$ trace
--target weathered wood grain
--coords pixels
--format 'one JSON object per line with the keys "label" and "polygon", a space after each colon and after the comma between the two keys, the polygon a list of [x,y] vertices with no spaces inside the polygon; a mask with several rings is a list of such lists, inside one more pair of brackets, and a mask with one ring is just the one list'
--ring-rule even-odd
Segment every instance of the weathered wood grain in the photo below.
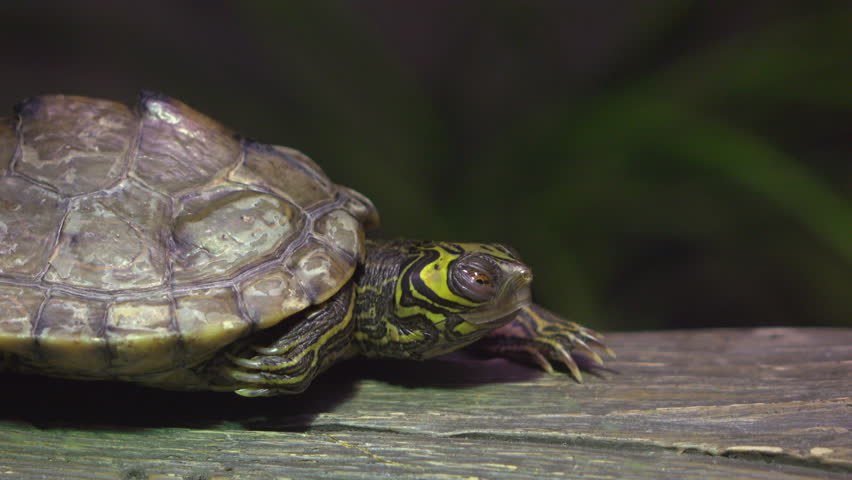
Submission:
{"label": "weathered wood grain", "polygon": [[612,334],[607,338],[620,357],[581,385],[563,376],[550,376],[498,359],[487,360],[458,355],[424,363],[354,361],[331,372],[302,396],[266,399],[245,399],[223,394],[164,392],[116,384],[66,382],[32,377],[5,376],[0,419],[0,479],[77,478],[167,479],[394,478],[468,479],[579,478],[664,478],[827,479],[852,477],[852,329],[753,329]]}

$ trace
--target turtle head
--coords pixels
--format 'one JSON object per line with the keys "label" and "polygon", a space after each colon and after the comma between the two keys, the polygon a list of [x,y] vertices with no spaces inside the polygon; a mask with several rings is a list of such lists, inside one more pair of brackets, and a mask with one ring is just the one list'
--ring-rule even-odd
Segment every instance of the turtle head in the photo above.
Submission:
{"label": "turtle head", "polygon": [[359,302],[376,303],[373,315],[360,314],[359,331],[355,336],[365,354],[414,358],[427,358],[454,350],[477,340],[491,330],[508,322],[519,309],[530,304],[531,269],[523,264],[513,249],[497,244],[435,242],[391,242],[381,246],[378,253],[372,247],[366,263],[367,273],[358,284],[373,283],[369,271],[372,263],[384,264],[385,268],[373,269],[375,277],[386,277],[383,286],[374,291],[375,301],[364,288],[359,294]]}

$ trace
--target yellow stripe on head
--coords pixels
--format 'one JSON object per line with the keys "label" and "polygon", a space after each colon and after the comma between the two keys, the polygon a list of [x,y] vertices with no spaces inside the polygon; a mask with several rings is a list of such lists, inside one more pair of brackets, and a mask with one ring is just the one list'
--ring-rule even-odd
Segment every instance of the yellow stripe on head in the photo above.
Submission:
{"label": "yellow stripe on head", "polygon": [[[477,306],[478,304],[460,296],[451,291],[448,284],[449,270],[450,263],[459,258],[459,254],[451,253],[441,246],[437,245],[432,249],[440,254],[438,258],[424,266],[419,273],[420,278],[429,289],[441,298],[462,306],[471,307]],[[430,301],[419,293],[415,291],[414,294],[424,300]],[[464,308],[447,308],[458,312]]]}
{"label": "yellow stripe on head", "polygon": [[[439,324],[445,320],[448,313],[464,312],[477,307],[483,303],[463,297],[452,290],[449,284],[451,264],[462,256],[479,253],[507,262],[518,262],[517,258],[506,248],[502,246],[478,243],[430,243],[420,245],[417,258],[405,266],[398,279],[395,297],[398,313],[402,316],[423,314],[434,323]],[[418,282],[411,278],[416,274]]]}

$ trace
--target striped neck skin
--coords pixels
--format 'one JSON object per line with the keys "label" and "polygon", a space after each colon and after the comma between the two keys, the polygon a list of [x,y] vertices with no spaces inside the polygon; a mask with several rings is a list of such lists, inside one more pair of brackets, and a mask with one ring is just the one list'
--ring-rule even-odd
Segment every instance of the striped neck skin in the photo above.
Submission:
{"label": "striped neck skin", "polygon": [[356,327],[355,342],[362,355],[422,359],[452,351],[477,340],[490,331],[508,322],[520,308],[529,305],[531,272],[508,247],[493,244],[435,242],[395,240],[391,241],[368,241],[366,260],[356,274],[357,293],[355,311]]}

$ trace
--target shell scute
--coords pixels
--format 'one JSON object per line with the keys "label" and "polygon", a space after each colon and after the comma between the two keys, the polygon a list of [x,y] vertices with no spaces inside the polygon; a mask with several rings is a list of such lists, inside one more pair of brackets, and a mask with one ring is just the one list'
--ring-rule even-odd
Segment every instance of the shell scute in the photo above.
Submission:
{"label": "shell scute", "polygon": [[245,158],[229,177],[232,181],[250,185],[267,187],[277,194],[306,209],[319,203],[332,200],[334,196],[334,187],[319,168],[298,151],[284,147],[265,145],[246,141],[244,148]]}
{"label": "shell scute", "polygon": [[133,173],[151,188],[169,194],[179,194],[202,186],[223,175],[226,170],[238,161],[240,154],[240,143],[232,132],[217,122],[174,99],[157,94],[143,93],[139,99],[139,111],[142,118],[139,146]]}
{"label": "shell scute", "polygon": [[277,265],[275,267],[246,279],[240,284],[240,289],[247,312],[252,321],[259,329],[267,328],[279,322],[281,318],[285,318],[311,305],[311,300],[301,285],[300,279],[282,265]]}
{"label": "shell scute", "polygon": [[245,190],[232,190],[228,188],[219,188],[187,199],[180,205],[174,228],[175,252],[174,279],[176,285],[231,276],[239,270],[268,259],[286,246],[303,227],[304,220],[300,210],[282,198],[267,193]]}
{"label": "shell scute", "polygon": [[143,189],[130,182],[126,182],[118,188],[99,194],[74,199],[62,228],[57,246],[45,278],[47,282],[97,289],[110,292],[163,286],[167,278],[167,258],[162,238],[164,229],[168,222],[168,202],[157,194]]}
{"label": "shell scute", "polygon": [[141,299],[115,301],[108,309],[106,325],[106,335],[110,356],[110,372],[119,375],[129,375],[166,369],[178,363],[181,359],[179,352],[179,334],[176,328],[170,298],[164,294]]}
{"label": "shell scute", "polygon": [[51,186],[64,195],[76,195],[94,192],[106,188],[119,180],[126,167],[127,154],[134,142],[136,122],[131,110],[122,104],[110,101],[73,96],[55,95],[46,95],[22,102],[17,109],[21,120],[20,129],[22,139],[21,156],[16,166],[16,171]]}
{"label": "shell scute", "polygon": [[317,236],[327,244],[335,246],[341,250],[347,255],[356,261],[362,261],[365,254],[365,247],[364,232],[361,225],[348,211],[341,209],[336,209],[328,212],[315,221],[315,228]]}
{"label": "shell scute", "polygon": [[379,214],[376,208],[370,200],[362,194],[354,190],[347,187],[338,185],[337,187],[339,194],[344,200],[343,208],[353,216],[361,225],[363,230],[369,230],[378,227],[380,223]]}
{"label": "shell scute", "polygon": [[314,239],[309,239],[287,259],[286,266],[299,280],[302,287],[313,304],[321,303],[331,297],[345,281],[351,277],[357,264],[356,259],[342,254],[335,248],[324,245]]}
{"label": "shell scute", "polygon": [[30,358],[34,356],[35,340],[33,329],[36,322],[36,314],[45,297],[43,292],[39,288],[29,287],[0,285],[0,351],[15,353],[25,358]]}
{"label": "shell scute", "polygon": [[92,373],[105,370],[108,363],[104,333],[104,323],[107,306],[103,301],[60,293],[56,293],[47,298],[37,322],[34,334],[39,347],[38,362],[53,366],[60,366],[65,372]]}
{"label": "shell scute", "polygon": [[18,177],[0,177],[0,275],[7,275],[19,278],[33,279],[46,267],[57,229],[63,217],[62,201],[58,195],[32,183]]}
{"label": "shell scute", "polygon": [[213,288],[195,291],[175,297],[176,307],[175,311],[177,330],[181,332],[183,347],[192,352],[193,359],[200,359],[245,335],[253,328],[249,319],[242,316],[239,310],[236,294],[231,288]]}

